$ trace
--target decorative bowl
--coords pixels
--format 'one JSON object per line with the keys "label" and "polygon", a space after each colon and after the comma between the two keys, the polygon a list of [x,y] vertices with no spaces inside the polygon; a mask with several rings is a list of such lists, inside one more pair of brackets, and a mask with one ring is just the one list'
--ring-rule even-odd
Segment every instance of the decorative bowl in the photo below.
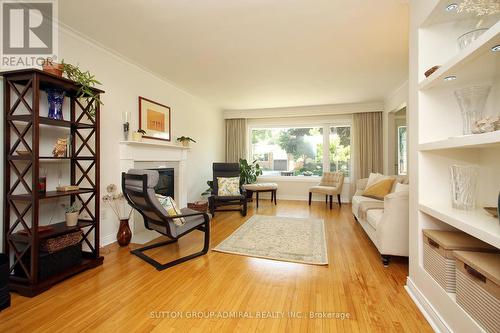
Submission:
{"label": "decorative bowl", "polygon": [[431,75],[442,66],[436,65],[429,69],[424,73],[425,77],[429,77]]}
{"label": "decorative bowl", "polygon": [[461,50],[465,49],[467,47],[473,42],[481,36],[484,32],[488,30],[487,28],[483,28],[479,29],[476,29],[468,32],[460,36],[457,40],[460,51]]}
{"label": "decorative bowl", "polygon": [[29,151],[25,150],[16,150],[16,153],[20,156],[29,156],[31,153]]}

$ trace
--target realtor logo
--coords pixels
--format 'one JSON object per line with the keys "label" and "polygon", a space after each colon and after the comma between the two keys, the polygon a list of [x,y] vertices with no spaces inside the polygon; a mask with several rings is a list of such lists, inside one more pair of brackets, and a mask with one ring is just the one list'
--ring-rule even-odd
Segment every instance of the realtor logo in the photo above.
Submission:
{"label": "realtor logo", "polygon": [[57,31],[57,24],[55,20],[57,12],[57,4],[56,0],[47,0],[43,1],[37,0],[26,1],[0,0],[1,5],[2,31],[1,35],[2,63],[2,68],[18,68],[40,66],[46,58],[56,59],[57,43],[58,38]]}

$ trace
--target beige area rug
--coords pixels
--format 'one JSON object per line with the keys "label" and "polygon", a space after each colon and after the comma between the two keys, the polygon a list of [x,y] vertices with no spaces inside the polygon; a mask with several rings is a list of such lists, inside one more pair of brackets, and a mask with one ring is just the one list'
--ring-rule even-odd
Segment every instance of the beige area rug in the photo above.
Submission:
{"label": "beige area rug", "polygon": [[324,221],[321,219],[255,215],[248,220],[226,239],[213,249],[215,251],[248,256],[284,261],[321,265],[328,265],[326,239],[324,225]]}

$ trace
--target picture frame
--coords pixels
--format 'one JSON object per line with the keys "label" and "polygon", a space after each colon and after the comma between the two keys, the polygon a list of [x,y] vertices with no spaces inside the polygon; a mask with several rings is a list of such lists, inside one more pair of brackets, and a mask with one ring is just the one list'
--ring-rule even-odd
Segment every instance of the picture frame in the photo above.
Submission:
{"label": "picture frame", "polygon": [[171,109],[167,106],[143,97],[140,95],[138,100],[139,106],[139,128],[145,131],[147,133],[142,137],[151,139],[167,141],[171,141]]}

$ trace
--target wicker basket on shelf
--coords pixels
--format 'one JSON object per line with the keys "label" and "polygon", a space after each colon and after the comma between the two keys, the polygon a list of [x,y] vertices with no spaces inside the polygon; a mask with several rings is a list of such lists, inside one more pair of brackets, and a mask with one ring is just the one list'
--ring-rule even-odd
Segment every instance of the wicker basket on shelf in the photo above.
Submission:
{"label": "wicker basket on shelf", "polygon": [[52,253],[59,251],[67,247],[72,246],[76,244],[81,241],[82,237],[82,230],[77,230],[77,231],[60,236],[43,240],[40,244],[40,249],[47,252]]}

